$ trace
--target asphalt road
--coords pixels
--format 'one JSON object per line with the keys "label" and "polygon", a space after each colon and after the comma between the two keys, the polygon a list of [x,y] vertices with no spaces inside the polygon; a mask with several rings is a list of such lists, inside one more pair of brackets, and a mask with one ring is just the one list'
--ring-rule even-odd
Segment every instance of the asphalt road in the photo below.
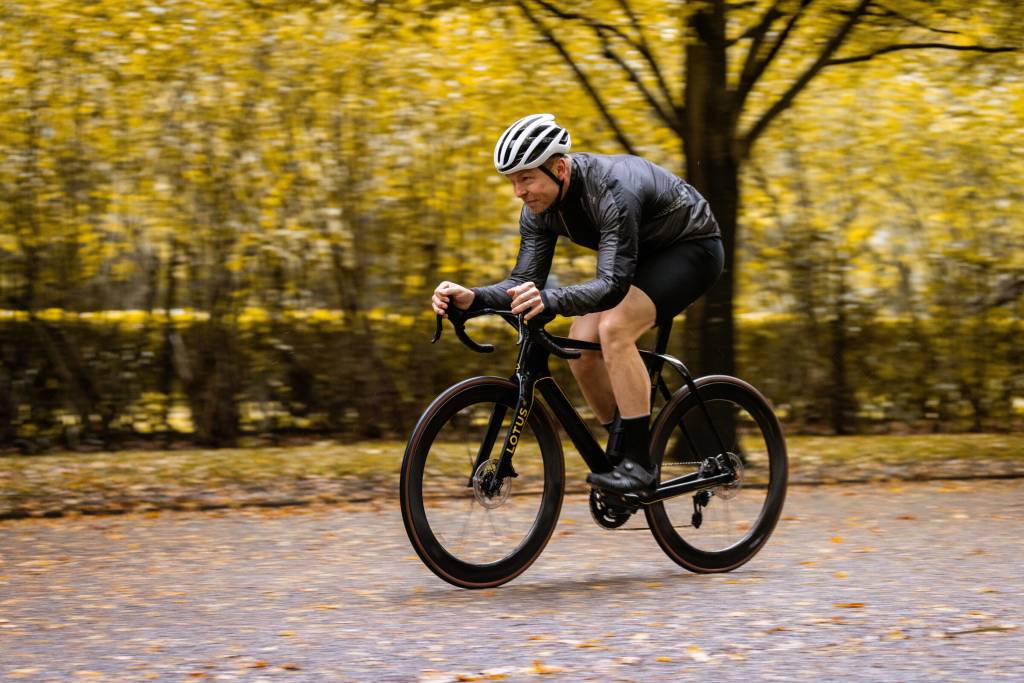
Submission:
{"label": "asphalt road", "polygon": [[569,497],[554,537],[540,559],[520,578],[499,589],[471,592],[449,587],[424,568],[411,550],[394,500],[372,506],[143,514],[0,523],[0,678],[7,680],[293,680],[297,681],[594,680],[678,681],[710,676],[717,681],[804,680],[829,679],[851,681],[1024,680],[1024,480],[791,487],[783,519],[767,546],[753,561],[729,575],[691,575],[667,560],[647,531],[602,531],[590,521],[584,497]]}

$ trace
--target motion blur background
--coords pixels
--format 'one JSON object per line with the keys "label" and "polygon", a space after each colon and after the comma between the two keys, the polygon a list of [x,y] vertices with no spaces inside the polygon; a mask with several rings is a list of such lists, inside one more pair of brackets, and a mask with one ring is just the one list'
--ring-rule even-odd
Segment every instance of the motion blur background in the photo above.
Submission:
{"label": "motion blur background", "polygon": [[[710,198],[733,250],[726,278],[676,331],[671,351],[700,372],[731,371],[753,382],[773,401],[790,432],[1020,431],[1024,425],[1024,9],[1017,2],[888,0],[717,2],[516,2],[7,0],[0,9],[0,447],[31,451],[159,439],[227,446],[248,435],[329,434],[351,439],[407,434],[421,409],[441,388],[470,373],[505,374],[511,370],[512,330],[481,325],[480,336],[501,346],[498,354],[477,357],[450,338],[431,347],[430,290],[443,278],[470,286],[498,281],[510,270],[518,244],[518,202],[489,160],[495,139],[510,122],[529,112],[555,112],[579,151],[640,153],[683,176]],[[592,278],[594,254],[562,242],[552,272],[560,285]]]}

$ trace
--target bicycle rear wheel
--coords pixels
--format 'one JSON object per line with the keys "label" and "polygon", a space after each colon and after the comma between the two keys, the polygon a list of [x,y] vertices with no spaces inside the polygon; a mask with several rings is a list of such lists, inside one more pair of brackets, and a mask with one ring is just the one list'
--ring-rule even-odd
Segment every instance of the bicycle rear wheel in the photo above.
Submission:
{"label": "bicycle rear wheel", "polygon": [[661,481],[697,472],[704,461],[720,454],[724,445],[727,456],[737,468],[737,482],[696,493],[677,496],[645,508],[649,526],[656,540],[669,557],[690,571],[705,573],[730,571],[749,561],[761,548],[772,532],[781,513],[786,492],[787,458],[785,443],[778,421],[767,402],[756,389],[741,380],[726,376],[709,376],[697,380],[696,384],[714,424],[714,432],[695,395],[685,387],[677,392],[660,413],[652,429],[651,443],[652,453],[662,466]]}
{"label": "bicycle rear wheel", "polygon": [[401,470],[401,502],[404,524],[415,551],[431,571],[449,583],[465,588],[485,588],[500,585],[518,576],[537,558],[552,534],[560,511],[564,488],[564,467],[561,446],[548,413],[536,402],[527,420],[522,420],[513,465],[518,477],[506,477],[497,492],[488,493],[487,484],[493,476],[507,430],[514,424],[518,390],[514,382],[494,377],[476,377],[447,389],[427,408],[410,437]]}

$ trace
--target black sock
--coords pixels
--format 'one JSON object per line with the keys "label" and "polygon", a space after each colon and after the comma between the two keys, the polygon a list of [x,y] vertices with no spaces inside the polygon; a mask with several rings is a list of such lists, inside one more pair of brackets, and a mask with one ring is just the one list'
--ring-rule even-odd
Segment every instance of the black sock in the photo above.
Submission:
{"label": "black sock", "polygon": [[621,419],[622,431],[622,453],[628,458],[636,462],[649,471],[654,468],[649,455],[649,435],[648,431],[649,415],[626,419]]}
{"label": "black sock", "polygon": [[621,460],[622,440],[623,431],[620,418],[618,416],[610,422],[603,425],[608,432],[609,436],[606,446],[605,451],[613,460],[613,464]]}

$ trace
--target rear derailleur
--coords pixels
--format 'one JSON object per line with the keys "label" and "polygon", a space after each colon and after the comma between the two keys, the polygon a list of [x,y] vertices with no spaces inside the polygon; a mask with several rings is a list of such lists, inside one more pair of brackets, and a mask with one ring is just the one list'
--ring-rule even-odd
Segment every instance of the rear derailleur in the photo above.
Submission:
{"label": "rear derailleur", "polygon": [[742,459],[736,454],[729,452],[706,460],[701,464],[699,472],[701,477],[708,477],[728,472],[732,475],[733,479],[730,483],[699,491],[693,495],[693,512],[691,521],[693,528],[700,528],[703,521],[703,508],[707,507],[713,495],[726,500],[733,498],[739,490],[743,475],[743,466]]}

